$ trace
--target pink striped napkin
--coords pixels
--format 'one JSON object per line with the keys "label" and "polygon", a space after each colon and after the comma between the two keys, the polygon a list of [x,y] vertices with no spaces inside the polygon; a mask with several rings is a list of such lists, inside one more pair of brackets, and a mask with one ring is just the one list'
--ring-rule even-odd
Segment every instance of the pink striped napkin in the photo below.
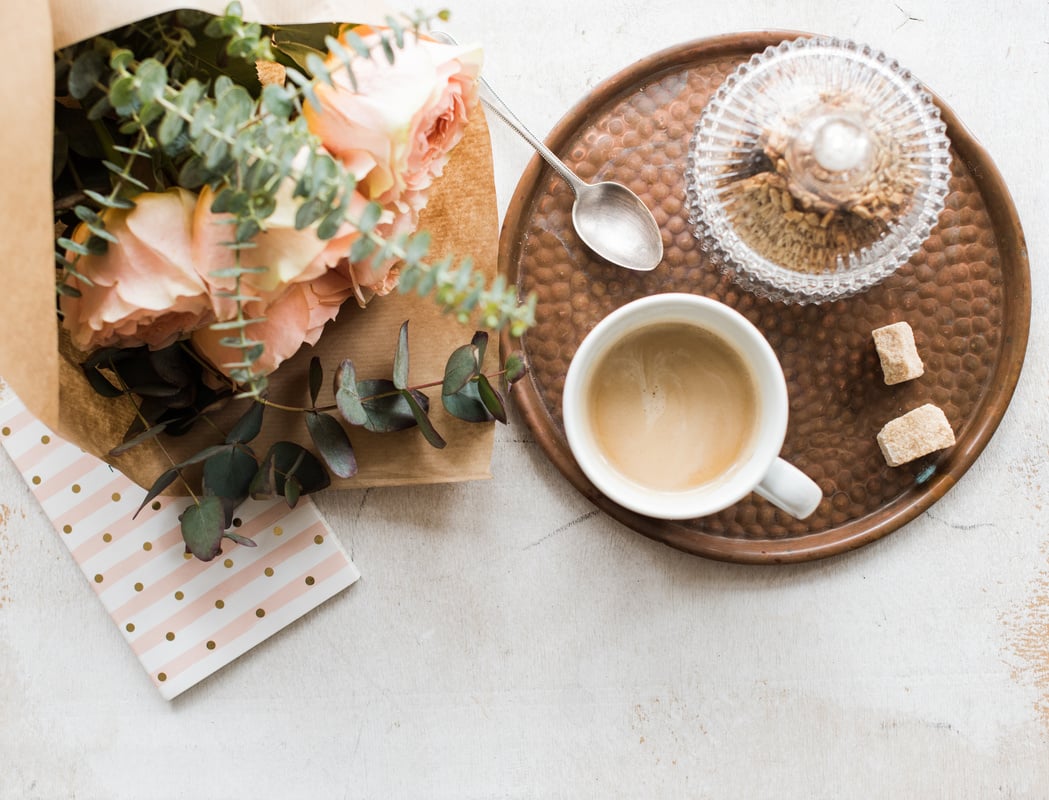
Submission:
{"label": "pink striped napkin", "polygon": [[185,555],[178,520],[186,499],[161,497],[132,519],[146,492],[115,469],[59,437],[38,421],[12,393],[0,383],[0,439],[98,596],[164,698],[175,697],[359,579],[359,573],[309,498],[302,499],[292,511],[282,500],[249,501],[239,508],[237,533],[257,542],[255,549],[224,541],[223,554],[207,564]]}

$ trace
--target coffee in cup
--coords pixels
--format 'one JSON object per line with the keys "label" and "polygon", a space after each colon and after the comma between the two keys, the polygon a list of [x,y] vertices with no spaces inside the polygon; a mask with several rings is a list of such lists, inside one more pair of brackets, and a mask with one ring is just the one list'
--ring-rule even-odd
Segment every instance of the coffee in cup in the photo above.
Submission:
{"label": "coffee in cup", "polygon": [[570,448],[584,473],[607,497],[629,509],[654,517],[673,519],[698,517],[720,511],[754,490],[796,517],[803,518],[813,512],[823,496],[817,485],[778,456],[786,430],[787,392],[781,368],[768,342],[746,319],[724,304],[698,296],[677,293],[650,296],[626,305],[602,320],[582,342],[569,368],[563,398],[564,423]]}

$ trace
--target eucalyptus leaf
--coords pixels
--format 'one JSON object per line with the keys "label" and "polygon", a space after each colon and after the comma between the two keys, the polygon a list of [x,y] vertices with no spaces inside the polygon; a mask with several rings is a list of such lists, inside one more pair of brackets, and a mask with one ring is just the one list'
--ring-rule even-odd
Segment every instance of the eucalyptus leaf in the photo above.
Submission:
{"label": "eucalyptus leaf", "polygon": [[262,89],[262,106],[265,111],[279,118],[286,119],[294,112],[294,105],[288,92],[284,87],[274,84],[269,84]]}
{"label": "eucalyptus leaf", "polygon": [[132,519],[136,518],[146,505],[150,503],[155,498],[177,478],[179,474],[177,468],[171,468],[160,475],[154,482],[138,508],[132,516]]}
{"label": "eucalyptus leaf", "polygon": [[248,496],[250,487],[259,466],[257,460],[250,449],[242,446],[230,446],[204,460],[202,483],[205,494],[221,497],[225,516],[225,527],[231,526],[235,510]]}
{"label": "eucalyptus leaf", "polygon": [[[330,485],[331,479],[323,465],[314,455],[297,443],[285,441],[280,441],[273,444],[264,459],[260,470],[265,476],[261,479],[257,477],[252,483],[252,496],[256,497],[277,495],[286,497],[286,486],[291,475],[301,494],[308,494],[325,488]],[[260,488],[273,490],[264,495],[255,491]]]}
{"label": "eucalyptus leaf", "polygon": [[489,335],[487,331],[476,331],[472,337],[471,342],[478,350],[478,355],[477,359],[479,367],[483,365],[484,360],[489,339]]}
{"label": "eucalyptus leaf", "polygon": [[478,374],[479,367],[478,350],[475,344],[468,344],[460,347],[453,351],[446,364],[442,387],[442,396],[454,395],[461,391],[474,376]]}
{"label": "eucalyptus leaf", "polygon": [[150,58],[142,61],[136,73],[136,81],[140,103],[148,103],[156,100],[162,96],[169,80],[167,70],[163,64],[155,59]]}
{"label": "eucalyptus leaf", "polygon": [[308,378],[309,384],[309,393],[312,406],[316,406],[317,401],[323,382],[323,367],[319,357],[313,356],[309,365],[309,374]]}
{"label": "eucalyptus leaf", "polygon": [[94,366],[90,366],[82,365],[82,370],[93,390],[98,394],[104,397],[111,398],[119,397],[124,394],[123,390],[116,386]]}
{"label": "eucalyptus leaf", "polygon": [[409,263],[416,263],[425,257],[429,250],[431,243],[431,234],[426,230],[416,234],[409,239],[405,249],[405,261]]}
{"label": "eucalyptus leaf", "polygon": [[[362,425],[368,430],[378,433],[389,433],[415,427],[417,422],[411,408],[404,398],[403,394],[389,379],[358,381],[357,387],[367,419]],[[428,412],[429,400],[421,392],[411,392],[420,406]]]}
{"label": "eucalyptus leaf", "polygon": [[286,478],[284,485],[283,494],[288,506],[293,509],[296,506],[302,492],[303,487],[299,481],[295,476],[290,476]]}
{"label": "eucalyptus leaf", "polygon": [[228,434],[225,440],[228,444],[250,442],[258,436],[261,431],[265,405],[259,402],[251,402],[248,409],[238,420]]}
{"label": "eucalyptus leaf", "polygon": [[345,359],[338,368],[335,378],[335,399],[338,410],[347,421],[355,425],[368,425],[369,415],[361,400],[354,365],[350,359]]}
{"label": "eucalyptus leaf", "polygon": [[383,207],[375,201],[372,201],[367,204],[358,221],[357,226],[361,232],[366,233],[372,232],[381,219],[383,212]]}
{"label": "eucalyptus leaf", "polygon": [[223,532],[223,537],[232,541],[237,544],[247,547],[257,547],[257,543],[253,540],[247,537],[228,531]]}
{"label": "eucalyptus leaf", "polygon": [[376,243],[370,238],[365,235],[354,240],[350,250],[349,260],[354,263],[358,263],[362,262],[374,253],[377,248]]}
{"label": "eucalyptus leaf", "polygon": [[480,398],[476,381],[470,381],[457,393],[449,395],[442,395],[441,401],[446,411],[451,415],[459,419],[469,422],[490,422],[493,418]]}
{"label": "eucalyptus leaf", "polygon": [[190,360],[179,342],[165,348],[148,351],[148,357],[150,364],[157,375],[165,382],[177,386],[185,386],[195,381],[199,373],[199,368]]}
{"label": "eucalyptus leaf", "polygon": [[75,60],[70,69],[68,77],[68,88],[71,95],[80,101],[87,96],[100,80],[106,66],[105,59],[102,53],[93,49],[81,53]]}
{"label": "eucalyptus leaf", "polygon": [[483,374],[478,376],[477,384],[479,396],[486,409],[499,421],[505,425],[507,422],[507,414],[504,401],[500,393],[491,384],[487,377]]}
{"label": "eucalyptus leaf", "polygon": [[109,101],[118,113],[125,113],[133,108],[136,101],[136,86],[134,78],[130,76],[124,76],[116,80],[111,84],[109,92]]}
{"label": "eucalyptus leaf", "polygon": [[506,359],[504,367],[504,378],[508,385],[512,385],[523,378],[527,372],[527,368],[523,353],[520,351],[513,351]]}
{"label": "eucalyptus leaf", "polygon": [[167,426],[165,423],[159,423],[124,441],[110,450],[108,456],[114,456],[119,455],[141,444],[154,438],[165,430]]}
{"label": "eucalyptus leaf", "polygon": [[395,387],[402,390],[407,388],[409,371],[408,321],[404,321],[399,330],[398,341],[393,364],[393,382]]}
{"label": "eucalyptus leaf", "polygon": [[425,439],[434,447],[440,449],[446,447],[446,442],[432,425],[427,412],[422,407],[412,392],[402,389],[401,396],[408,406]]}
{"label": "eucalyptus leaf", "polygon": [[187,507],[180,517],[182,535],[188,549],[193,555],[202,561],[210,561],[221,552],[221,541],[223,537],[225,516],[221,499],[216,496],[206,496]]}
{"label": "eucalyptus leaf", "polygon": [[332,473],[341,478],[351,478],[357,473],[357,461],[349,437],[341,424],[331,415],[311,411],[306,413],[306,423],[308,431],[322,458]]}
{"label": "eucalyptus leaf", "polygon": [[102,207],[109,208],[128,210],[135,208],[135,203],[130,200],[116,196],[104,196],[90,189],[84,189],[85,196],[97,203]]}

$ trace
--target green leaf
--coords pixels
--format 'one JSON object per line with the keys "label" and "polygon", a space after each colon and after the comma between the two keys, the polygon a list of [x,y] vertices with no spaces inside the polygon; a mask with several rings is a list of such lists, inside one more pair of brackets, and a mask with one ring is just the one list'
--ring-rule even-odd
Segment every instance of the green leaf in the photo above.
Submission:
{"label": "green leaf", "polygon": [[223,537],[232,541],[237,544],[247,547],[256,547],[257,543],[253,540],[249,538],[229,531],[224,531]]}
{"label": "green leaf", "polygon": [[306,423],[308,431],[321,456],[333,474],[341,478],[352,478],[357,472],[357,464],[350,440],[341,424],[331,415],[311,411],[306,413]]}
{"label": "green leaf", "polygon": [[345,211],[341,206],[326,215],[321,221],[317,228],[317,237],[322,240],[328,240],[334,237],[338,232],[345,218]]}
{"label": "green leaf", "polygon": [[117,79],[112,84],[109,91],[109,101],[118,112],[124,112],[132,108],[136,98],[134,77],[126,76]]}
{"label": "green leaf", "polygon": [[84,374],[94,391],[103,397],[112,398],[118,397],[124,394],[123,390],[116,386],[95,367],[91,366],[82,365],[82,369]]}
{"label": "green leaf", "polygon": [[423,231],[410,238],[405,250],[405,261],[409,263],[416,263],[425,257],[429,250],[431,243],[431,234],[427,231]]}
{"label": "green leaf", "polygon": [[219,497],[213,495],[200,498],[198,502],[189,506],[180,517],[182,534],[188,550],[201,561],[210,561],[220,553],[221,541],[223,537],[225,516],[222,503]]}
{"label": "green leaf", "polygon": [[442,395],[442,403],[446,411],[451,415],[457,418],[469,422],[480,423],[492,421],[493,417],[486,408],[479,395],[477,381],[470,381],[459,392],[449,395]]}
{"label": "green leaf", "polygon": [[[391,381],[383,379],[359,381],[357,387],[366,415],[366,419],[363,425],[367,430],[378,433],[389,433],[415,427],[417,423],[411,408],[405,400],[401,391],[397,389]],[[415,398],[424,409],[428,410],[429,402],[425,395],[413,391]]]}
{"label": "green leaf", "polygon": [[84,256],[92,254],[86,245],[79,243],[65,237],[59,237],[57,240],[57,245],[67,251],[75,253]]}
{"label": "green leaf", "polygon": [[343,41],[359,56],[366,58],[370,58],[370,50],[362,38],[351,30],[344,33],[342,37]]}
{"label": "green leaf", "polygon": [[401,324],[399,332],[397,347],[395,354],[393,366],[393,383],[395,387],[402,390],[407,388],[409,371],[408,320]]}
{"label": "green leaf", "polygon": [[105,59],[102,53],[93,49],[84,52],[78,56],[71,66],[68,78],[68,86],[70,94],[75,98],[80,100],[86,97],[101,79],[105,66]]}
{"label": "green leaf", "polygon": [[83,222],[94,225],[104,225],[105,223],[97,212],[84,206],[78,206],[73,208],[72,213],[77,215],[77,219]]}
{"label": "green leaf", "polygon": [[296,506],[302,492],[302,486],[298,479],[293,475],[286,477],[284,485],[283,494],[290,509]]}
{"label": "green leaf", "polygon": [[306,54],[305,63],[305,67],[308,73],[319,80],[329,85],[333,85],[333,81],[330,73],[325,63],[323,55],[314,51]]}
{"label": "green leaf", "polygon": [[300,230],[305,229],[319,220],[327,211],[327,205],[319,200],[311,199],[302,203],[296,211],[295,224],[296,229]]}
{"label": "green leaf", "polygon": [[250,487],[259,467],[257,460],[249,448],[238,446],[230,446],[204,461],[202,482],[205,494],[221,497],[225,516],[225,527],[231,526],[235,510],[248,496]]}
{"label": "green leaf", "polygon": [[223,444],[206,447],[173,467],[179,469],[204,461],[213,456],[229,449],[229,445]]}
{"label": "green leaf", "polygon": [[84,189],[85,196],[103,207],[110,208],[128,210],[135,208],[135,204],[133,201],[119,197],[112,197],[104,196],[90,189]]}
{"label": "green leaf", "polygon": [[162,147],[166,149],[171,149],[183,131],[185,124],[183,120],[176,111],[167,111],[157,130],[157,138]]}
{"label": "green leaf", "polygon": [[109,55],[109,61],[110,67],[114,70],[119,71],[123,70],[134,61],[134,53],[127,49],[123,48],[114,48]]}
{"label": "green leaf", "polygon": [[272,83],[263,88],[261,100],[262,108],[267,112],[281,119],[288,119],[294,111],[294,106],[290,98],[290,93],[283,87]]}
{"label": "green leaf", "polygon": [[323,381],[323,367],[319,357],[315,356],[310,360],[308,377],[309,387],[309,393],[312,406],[316,406],[317,401]]}
{"label": "green leaf", "polygon": [[167,69],[161,62],[150,57],[141,63],[136,73],[136,77],[140,102],[145,103],[153,102],[162,96],[167,85],[168,77]]}
{"label": "green leaf", "polygon": [[344,418],[353,425],[366,425],[369,419],[369,415],[362,402],[358,387],[354,365],[350,359],[345,359],[338,368],[335,378],[335,398],[338,409]]}
{"label": "green leaf", "polygon": [[480,368],[483,364],[489,339],[488,331],[479,331],[475,332],[471,340],[472,344],[478,348],[478,354],[477,361]]}
{"label": "green leaf", "polygon": [[499,421],[505,425],[507,422],[507,414],[504,401],[500,394],[491,384],[487,377],[483,374],[478,376],[478,388],[479,396],[486,409]]}
{"label": "green leaf", "polygon": [[225,440],[229,444],[250,442],[257,437],[261,430],[265,405],[259,402],[252,402],[246,412],[241,416],[230,431]]}
{"label": "green leaf", "polygon": [[117,456],[141,444],[154,438],[165,430],[167,426],[166,423],[159,423],[150,427],[138,434],[124,441],[109,451],[108,456]]}
{"label": "green leaf", "polygon": [[507,357],[504,367],[504,379],[508,385],[512,385],[522,379],[527,373],[527,368],[523,353],[519,351],[514,351]]}
{"label": "green leaf", "polygon": [[429,418],[427,413],[421,406],[415,397],[410,391],[402,390],[401,396],[408,406],[425,439],[434,447],[440,449],[446,447],[446,442],[440,435],[433,426]]}
{"label": "green leaf", "polygon": [[454,395],[462,390],[473,377],[478,374],[479,365],[478,354],[478,348],[473,344],[466,344],[453,351],[446,364],[442,387],[442,396]]}
{"label": "green leaf", "polygon": [[[330,485],[331,479],[323,465],[314,455],[297,443],[285,441],[273,443],[259,471],[265,475],[260,479],[258,475],[252,483],[252,496],[256,497],[277,495],[286,496],[286,487],[289,480],[289,476],[293,476],[298,491],[303,495],[323,489]],[[255,494],[258,488],[273,489],[266,494]]]}
{"label": "green leaf", "polygon": [[159,476],[148,491],[138,508],[132,516],[132,519],[136,518],[146,505],[150,503],[155,498],[177,478],[179,474],[177,468],[171,468]]}
{"label": "green leaf", "polygon": [[158,376],[164,381],[174,386],[183,387],[196,382],[199,372],[195,365],[186,354],[179,342],[161,349],[148,351],[148,358],[149,364]]}
{"label": "green leaf", "polygon": [[369,237],[362,236],[354,240],[349,253],[349,260],[354,263],[360,263],[374,253],[377,248],[376,243]]}
{"label": "green leaf", "polygon": [[357,225],[358,229],[363,233],[369,233],[373,231],[381,219],[383,211],[383,207],[375,201],[371,201],[367,205],[362,213]]}

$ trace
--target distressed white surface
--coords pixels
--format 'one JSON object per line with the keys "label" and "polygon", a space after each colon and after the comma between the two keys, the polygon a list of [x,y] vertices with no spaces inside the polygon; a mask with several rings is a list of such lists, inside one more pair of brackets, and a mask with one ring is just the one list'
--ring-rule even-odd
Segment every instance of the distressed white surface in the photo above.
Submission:
{"label": "distressed white surface", "polygon": [[[1046,797],[1049,793],[1049,640],[1047,617],[1049,528],[1044,515],[1049,447],[1045,264],[1047,255],[1045,145],[1049,116],[1049,5],[1033,0],[931,0],[682,2],[456,0],[451,32],[486,44],[488,79],[541,135],[590,87],[643,55],[691,39],[742,29],[789,28],[838,34],[866,41],[896,56],[952,106],[993,156],[1012,191],[1028,236],[1035,310],[1027,363],[1011,410],[984,455],[955,489],[925,516],[873,546],[827,562],[767,569],[714,564],[653,543],[595,512],[547,462],[521,423],[499,431],[490,483],[328,494],[317,501],[364,575],[359,584],[170,705],[157,696],[7,459],[0,460],[4,522],[0,529],[0,797],[546,798],[617,797]],[[530,151],[493,121],[500,206],[504,209]]]}

